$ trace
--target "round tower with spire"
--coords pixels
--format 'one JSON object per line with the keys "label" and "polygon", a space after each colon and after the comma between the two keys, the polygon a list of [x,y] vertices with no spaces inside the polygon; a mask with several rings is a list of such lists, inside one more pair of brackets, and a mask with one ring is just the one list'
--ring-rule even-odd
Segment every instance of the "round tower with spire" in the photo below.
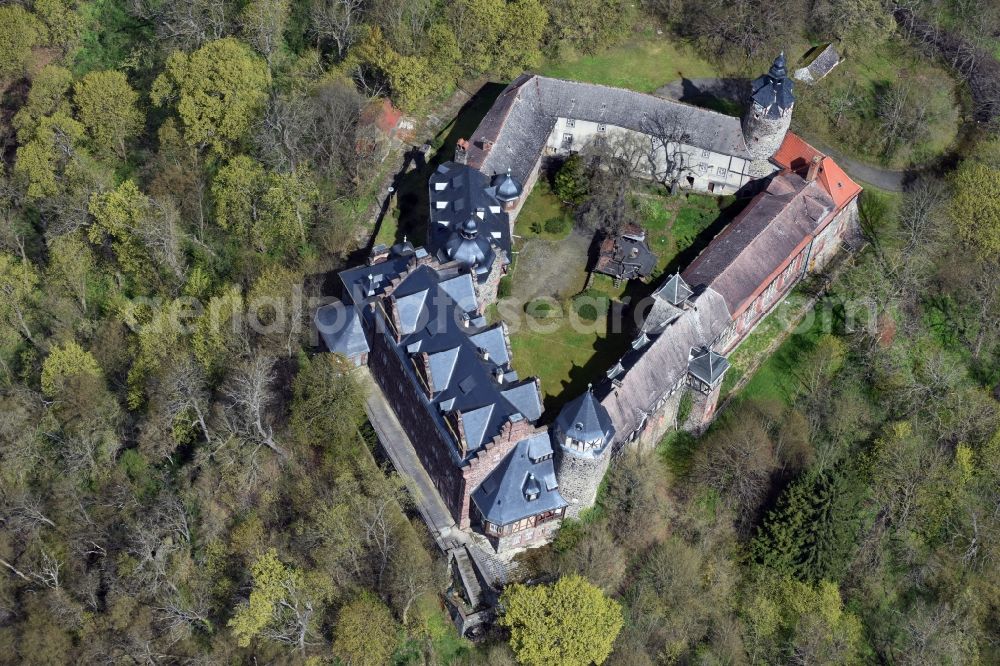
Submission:
{"label": "round tower with spire", "polygon": [[599,486],[608,468],[612,442],[615,430],[608,412],[593,394],[591,386],[586,392],[564,406],[551,429],[556,455],[556,470],[560,493],[568,503],[567,516],[576,518],[581,511],[594,505]]}
{"label": "round tower with spire", "polygon": [[783,51],[774,61],[768,73],[752,81],[749,99],[742,121],[742,129],[747,149],[753,160],[750,173],[757,177],[766,176],[775,169],[768,161],[779,149],[790,126],[794,102],[794,83],[788,75],[785,56]]}

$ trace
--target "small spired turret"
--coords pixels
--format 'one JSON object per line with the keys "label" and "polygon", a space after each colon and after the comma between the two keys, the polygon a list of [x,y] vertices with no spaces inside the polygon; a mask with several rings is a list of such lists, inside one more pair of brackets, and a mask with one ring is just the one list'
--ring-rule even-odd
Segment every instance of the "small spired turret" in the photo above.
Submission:
{"label": "small spired turret", "polygon": [[598,488],[608,468],[615,430],[608,412],[593,394],[589,386],[587,391],[563,407],[551,429],[556,455],[557,475],[561,494],[568,503],[567,516],[576,517],[584,509],[591,507],[595,502]]}
{"label": "small spired turret", "polygon": [[471,270],[477,278],[481,278],[489,274],[496,257],[489,240],[479,235],[477,218],[473,215],[468,218],[455,228],[452,232],[441,251],[445,255],[441,260],[458,262],[462,266]]}
{"label": "small spired turret", "polygon": [[742,130],[748,151],[753,159],[752,171],[754,176],[764,176],[775,170],[768,161],[779,149],[790,126],[794,102],[794,82],[788,75],[785,56],[783,51],[774,61],[768,73],[754,80],[751,86],[750,95],[742,121]]}
{"label": "small spired turret", "polygon": [[503,210],[510,211],[517,207],[523,193],[523,185],[516,180],[512,175],[510,167],[505,174],[498,174],[494,176],[491,184],[494,198],[501,203]]}

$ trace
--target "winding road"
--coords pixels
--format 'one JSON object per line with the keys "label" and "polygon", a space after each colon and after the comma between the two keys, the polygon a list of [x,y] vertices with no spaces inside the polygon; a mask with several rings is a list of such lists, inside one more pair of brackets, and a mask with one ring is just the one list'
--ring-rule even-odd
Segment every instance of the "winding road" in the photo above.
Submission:
{"label": "winding road", "polygon": [[[741,103],[745,96],[746,81],[740,79],[718,78],[698,78],[694,79],[681,79],[670,83],[658,89],[655,94],[668,99],[697,104],[711,99],[731,101]],[[804,138],[817,149],[833,158],[851,177],[864,183],[886,191],[899,192],[903,191],[905,184],[915,175],[915,171],[904,171],[887,169],[865,163],[844,154],[805,134]]]}

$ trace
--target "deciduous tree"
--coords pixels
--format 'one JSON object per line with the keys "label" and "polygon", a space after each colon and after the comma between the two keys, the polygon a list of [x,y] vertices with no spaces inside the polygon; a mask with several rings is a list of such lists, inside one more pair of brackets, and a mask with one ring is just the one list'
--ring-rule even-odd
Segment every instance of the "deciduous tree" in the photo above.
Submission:
{"label": "deciduous tree", "polygon": [[225,38],[208,43],[189,55],[177,50],[168,57],[165,70],[153,83],[151,98],[157,105],[173,104],[184,128],[184,136],[188,143],[201,149],[211,147],[222,154],[246,135],[257,118],[267,97],[267,91],[271,78],[267,65],[244,44],[233,38]]}
{"label": "deciduous tree", "polygon": [[95,148],[100,149],[110,147],[119,158],[126,158],[126,142],[137,134],[142,128],[143,116],[138,107],[138,94],[132,89],[123,73],[115,71],[90,72],[76,83],[74,90],[74,103],[77,109],[77,116],[93,139]]}
{"label": "deciduous tree", "polygon": [[347,604],[339,611],[335,625],[335,636],[333,644],[333,654],[347,666],[379,666],[390,663],[399,643],[399,626],[395,621],[386,605],[370,594],[365,593]]}
{"label": "deciduous tree", "polygon": [[507,588],[501,598],[502,614],[498,622],[511,631],[511,646],[520,663],[535,666],[554,664],[562,666],[584,666],[588,664],[603,664],[611,652],[615,639],[623,625],[622,609],[616,601],[608,598],[596,587],[577,575],[561,577],[555,584],[528,586],[516,584]]}

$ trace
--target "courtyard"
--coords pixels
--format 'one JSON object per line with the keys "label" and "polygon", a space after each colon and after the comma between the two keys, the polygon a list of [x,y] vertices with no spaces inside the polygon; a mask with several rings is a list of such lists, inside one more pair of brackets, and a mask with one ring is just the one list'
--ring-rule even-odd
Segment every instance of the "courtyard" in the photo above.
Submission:
{"label": "courtyard", "polygon": [[[630,306],[649,296],[665,275],[685,267],[743,207],[747,201],[728,197],[718,198],[693,194],[666,195],[664,189],[637,182],[631,194],[634,211],[646,230],[649,245],[658,257],[657,267],[648,282],[629,281],[616,286],[610,276],[594,275],[589,284],[587,269],[594,234],[573,224],[567,211],[542,179],[528,197],[515,225],[515,258],[504,296],[490,316],[503,319],[509,328],[515,368],[521,376],[538,376],[547,414],[556,414],[563,403],[584,391],[589,383],[597,383],[628,348],[635,335],[635,314]],[[546,222],[558,217],[567,218],[563,233],[546,232]]]}

